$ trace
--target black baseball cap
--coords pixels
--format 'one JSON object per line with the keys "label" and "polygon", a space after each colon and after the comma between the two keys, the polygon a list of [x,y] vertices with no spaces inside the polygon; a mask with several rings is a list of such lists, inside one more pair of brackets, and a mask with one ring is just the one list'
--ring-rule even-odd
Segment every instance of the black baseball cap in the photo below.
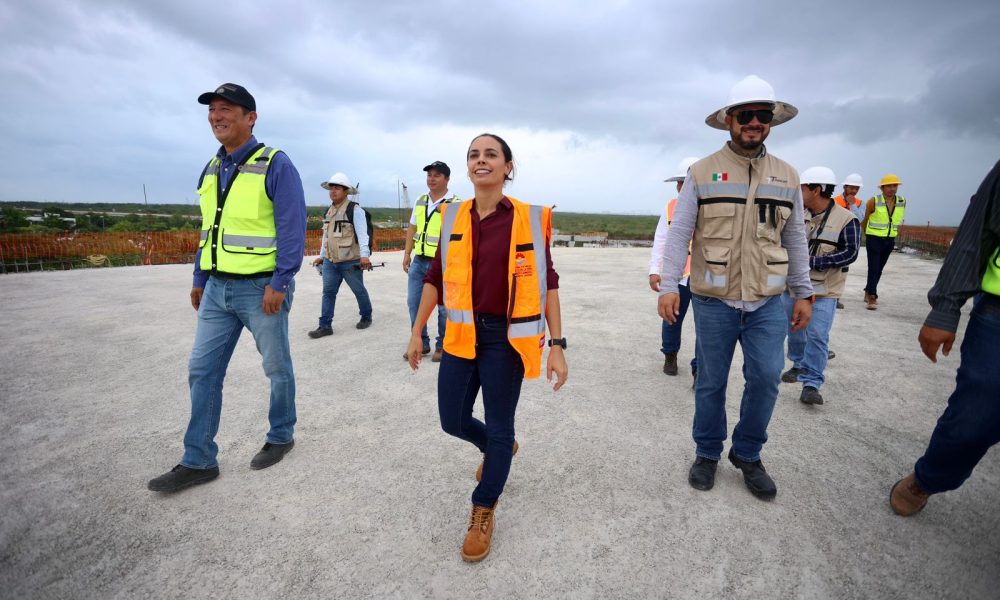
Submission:
{"label": "black baseball cap", "polygon": [[431,170],[435,170],[447,177],[451,177],[450,176],[451,171],[447,164],[441,161],[436,161],[424,167],[423,171],[427,172]]}
{"label": "black baseball cap", "polygon": [[224,83],[213,91],[203,93],[198,98],[199,103],[205,105],[209,105],[214,98],[220,97],[236,104],[244,107],[251,111],[256,111],[255,99],[245,88],[239,85],[231,83]]}

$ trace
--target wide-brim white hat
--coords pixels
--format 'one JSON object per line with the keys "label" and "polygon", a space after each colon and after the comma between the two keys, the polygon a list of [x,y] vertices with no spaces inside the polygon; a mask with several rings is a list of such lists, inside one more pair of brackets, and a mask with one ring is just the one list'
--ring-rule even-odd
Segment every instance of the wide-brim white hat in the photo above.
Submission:
{"label": "wide-brim white hat", "polygon": [[696,157],[686,157],[679,163],[676,174],[667,179],[663,182],[681,182],[685,181],[687,173],[691,166],[700,159]]}
{"label": "wide-brim white hat", "polygon": [[354,195],[358,194],[357,187],[351,183],[349,178],[343,172],[338,172],[331,176],[328,180],[323,182],[320,184],[323,189],[329,190],[332,185],[338,185],[347,188],[348,195]]}
{"label": "wide-brim white hat", "polygon": [[726,105],[708,115],[705,120],[706,124],[716,129],[728,130],[725,120],[727,114],[732,108],[744,105],[755,104],[771,104],[774,111],[774,117],[770,124],[773,127],[789,121],[798,114],[798,109],[789,103],[776,100],[773,88],[769,83],[754,75],[750,75],[734,85],[730,92],[729,101]]}

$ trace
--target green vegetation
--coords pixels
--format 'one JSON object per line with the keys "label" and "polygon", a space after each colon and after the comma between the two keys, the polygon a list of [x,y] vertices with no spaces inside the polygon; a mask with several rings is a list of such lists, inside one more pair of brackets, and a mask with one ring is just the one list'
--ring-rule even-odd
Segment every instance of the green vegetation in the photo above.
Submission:
{"label": "green vegetation", "polygon": [[578,234],[590,232],[607,232],[610,239],[644,240],[653,238],[659,217],[655,215],[620,215],[558,212],[558,210],[553,213],[553,228],[557,229],[563,234]]}

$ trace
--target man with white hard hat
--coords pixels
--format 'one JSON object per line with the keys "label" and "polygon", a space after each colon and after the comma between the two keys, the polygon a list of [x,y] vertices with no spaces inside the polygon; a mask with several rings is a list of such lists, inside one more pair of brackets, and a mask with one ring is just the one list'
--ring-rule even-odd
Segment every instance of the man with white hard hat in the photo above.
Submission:
{"label": "man with white hard hat", "polygon": [[[663,373],[675,377],[678,373],[677,356],[681,343],[682,326],[691,298],[688,278],[690,267],[690,256],[684,269],[683,278],[679,283],[680,303],[680,314],[673,325],[663,319],[661,330],[661,351],[664,355]],[[669,201],[660,216],[654,237],[649,270],[649,285],[653,291],[659,292],[664,251],[667,231],[672,221],[677,201],[676,197]],[[698,161],[697,157],[686,157],[680,162],[676,174],[664,181],[675,182],[678,193],[682,190],[689,166]],[[696,357],[691,360],[692,376],[697,377],[697,361]]]}
{"label": "man with white hard hat", "polygon": [[842,207],[850,211],[860,221],[864,216],[864,210],[862,201],[857,195],[863,185],[863,180],[861,175],[856,173],[851,173],[845,179],[842,184],[843,189],[842,194],[835,197],[834,200],[838,206]]}
{"label": "man with white hard hat", "polygon": [[802,330],[809,324],[813,299],[799,178],[793,167],[768,153],[763,143],[773,127],[794,118],[798,109],[775,98],[773,87],[753,74],[733,86],[728,103],[705,118],[708,126],[729,132],[730,140],[717,152],[692,164],[679,197],[667,238],[658,308],[660,316],[672,324],[678,318],[680,301],[678,289],[691,242],[690,281],[695,322],[698,369],[693,437],[696,445],[696,459],[689,472],[689,485],[700,490],[712,489],[726,434],[726,389],[736,342],[742,344],[745,382],[739,421],[733,432],[729,461],[742,471],[746,486],[756,497],[767,500],[775,496],[778,490],[759,458],[777,395],[784,362],[784,339],[789,326],[780,296],[787,286],[795,300],[792,312],[792,331]]}
{"label": "man with white hard hat", "polygon": [[882,193],[873,197],[868,201],[861,226],[865,233],[866,251],[868,266],[868,274],[864,297],[868,310],[877,310],[877,287],[888,259],[893,250],[898,231],[903,222],[907,203],[906,198],[896,195],[901,182],[898,176],[890,173],[881,179],[879,186]]}
{"label": "man with white hard hat", "polygon": [[[808,240],[810,277],[815,297],[811,318],[807,328],[788,332],[788,358],[794,365],[782,375],[782,381],[788,383],[801,382],[803,386],[799,400],[806,405],[821,405],[824,401],[819,391],[825,380],[824,374],[829,352],[829,336],[833,323],[837,303],[845,288],[847,276],[846,267],[857,259],[860,242],[860,226],[858,220],[850,211],[837,205],[831,198],[836,186],[836,181],[833,171],[827,167],[817,166],[804,170],[800,177]],[[787,312],[791,317],[794,302],[786,291],[783,296]]]}

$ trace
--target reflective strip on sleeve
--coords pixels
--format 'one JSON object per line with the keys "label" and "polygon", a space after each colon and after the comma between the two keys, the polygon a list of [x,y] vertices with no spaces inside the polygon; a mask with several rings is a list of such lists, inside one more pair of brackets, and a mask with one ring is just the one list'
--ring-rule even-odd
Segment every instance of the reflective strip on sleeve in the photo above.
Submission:
{"label": "reflective strip on sleeve", "polygon": [[227,234],[223,233],[222,242],[224,246],[235,246],[249,248],[265,248],[276,247],[276,237],[265,237]]}

